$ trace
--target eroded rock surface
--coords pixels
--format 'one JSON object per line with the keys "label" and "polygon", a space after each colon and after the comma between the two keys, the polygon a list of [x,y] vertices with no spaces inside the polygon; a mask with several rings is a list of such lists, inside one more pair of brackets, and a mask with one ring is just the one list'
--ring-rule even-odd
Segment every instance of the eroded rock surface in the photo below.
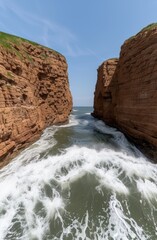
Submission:
{"label": "eroded rock surface", "polygon": [[1,33],[0,34],[0,167],[7,163],[8,159],[20,149],[37,139],[40,135],[43,129],[52,124],[63,123],[67,121],[72,108],[72,99],[69,87],[67,68],[67,64],[65,58],[60,54],[50,49],[17,37]]}
{"label": "eroded rock surface", "polygon": [[106,123],[111,124],[111,123],[114,124],[114,111],[113,111],[115,103],[116,103],[115,94],[116,85],[115,87],[115,81],[111,81],[113,80],[113,76],[115,72],[118,63],[118,59],[109,59],[101,64],[98,69],[98,79],[96,85],[94,103],[94,115],[99,118],[104,120]]}
{"label": "eroded rock surface", "polygon": [[[122,46],[119,61],[115,63],[113,60],[108,60],[101,65],[98,70],[98,78],[96,88],[94,104],[94,116],[101,118],[109,125],[118,127],[121,130],[135,142],[146,154],[157,162],[157,84],[157,25],[156,24],[144,29],[135,36],[127,40]],[[108,73],[108,68],[113,68],[111,74]]]}

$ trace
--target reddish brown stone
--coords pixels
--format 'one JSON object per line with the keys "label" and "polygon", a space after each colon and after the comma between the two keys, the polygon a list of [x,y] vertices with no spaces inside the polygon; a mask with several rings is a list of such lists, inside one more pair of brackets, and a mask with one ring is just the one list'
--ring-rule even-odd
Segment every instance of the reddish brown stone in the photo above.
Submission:
{"label": "reddish brown stone", "polygon": [[[157,26],[155,25],[154,27],[146,28],[135,36],[127,40],[122,46],[119,60],[117,65],[117,60],[108,60],[101,65],[98,70],[98,78],[96,88],[94,103],[94,116],[101,118],[109,125],[116,126],[124,132],[128,136],[132,138],[145,153],[157,162],[157,84]],[[112,64],[113,71],[109,75],[108,67]]]}
{"label": "reddish brown stone", "polygon": [[11,45],[11,49],[4,46],[0,43],[0,167],[6,164],[10,158],[22,148],[38,138],[44,128],[53,124],[62,123],[66,122],[71,111],[72,107],[72,99],[69,87],[66,59],[61,54],[42,46],[25,41],[20,40],[17,45]]}
{"label": "reddish brown stone", "polygon": [[115,91],[114,80],[112,83],[112,78],[114,74],[116,67],[117,67],[118,59],[109,59],[101,64],[101,65],[98,69],[98,78],[96,86],[94,101],[94,116],[104,120],[105,122],[110,124],[113,123],[114,123],[114,112],[110,110],[114,108],[113,93],[114,89]]}

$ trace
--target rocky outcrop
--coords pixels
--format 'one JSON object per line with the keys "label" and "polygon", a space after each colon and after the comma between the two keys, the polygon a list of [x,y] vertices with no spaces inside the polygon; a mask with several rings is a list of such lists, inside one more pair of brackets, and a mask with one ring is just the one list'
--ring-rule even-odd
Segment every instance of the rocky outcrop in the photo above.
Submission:
{"label": "rocky outcrop", "polygon": [[21,149],[37,139],[40,135],[43,129],[52,124],[57,124],[66,122],[71,111],[72,107],[72,100],[69,86],[66,60],[62,55],[50,49],[24,39],[3,33],[0,33],[0,167],[7,163],[8,159]]}
{"label": "rocky outcrop", "polygon": [[[102,119],[108,124],[119,128],[136,143],[146,154],[157,162],[157,84],[157,25],[153,24],[145,28],[135,36],[127,40],[122,46],[119,61],[108,60],[101,65],[98,70],[98,78],[95,95],[94,104],[94,111],[93,115]],[[110,75],[107,71],[112,68],[112,72]]]}
{"label": "rocky outcrop", "polygon": [[113,125],[115,120],[114,117],[114,111],[110,109],[113,109],[116,102],[115,95],[115,90],[116,88],[115,81],[112,81],[113,77],[114,74],[118,63],[118,59],[109,59],[101,64],[101,65],[98,69],[98,79],[96,85],[94,103],[94,116],[104,120],[107,124],[111,124]]}

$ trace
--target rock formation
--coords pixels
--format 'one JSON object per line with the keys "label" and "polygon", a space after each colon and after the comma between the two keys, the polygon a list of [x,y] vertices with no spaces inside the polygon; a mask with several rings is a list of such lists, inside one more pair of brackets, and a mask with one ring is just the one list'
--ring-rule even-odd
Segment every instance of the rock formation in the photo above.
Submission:
{"label": "rock formation", "polygon": [[[98,69],[98,78],[95,91],[94,106],[94,115],[99,118],[104,120],[107,124],[114,124],[114,118],[112,109],[114,108],[114,102],[116,102],[115,95],[115,90],[116,88],[115,83],[112,79],[118,63],[118,59],[109,59],[101,64],[101,65]],[[113,93],[114,91],[114,95]]]}
{"label": "rock formation", "polygon": [[118,127],[121,130],[135,142],[146,154],[157,162],[157,84],[157,24],[152,24],[142,30],[136,35],[125,41],[122,47],[119,60],[108,60],[101,65],[98,70],[98,80],[96,86],[94,105],[94,111],[93,115],[104,120],[109,125]]}
{"label": "rock formation", "polygon": [[40,135],[43,129],[52,124],[62,123],[66,122],[71,111],[72,107],[72,99],[69,87],[67,68],[67,64],[65,58],[60,54],[50,49],[24,39],[3,33],[0,33],[0,167],[7,163],[8,159],[21,149],[37,139]]}

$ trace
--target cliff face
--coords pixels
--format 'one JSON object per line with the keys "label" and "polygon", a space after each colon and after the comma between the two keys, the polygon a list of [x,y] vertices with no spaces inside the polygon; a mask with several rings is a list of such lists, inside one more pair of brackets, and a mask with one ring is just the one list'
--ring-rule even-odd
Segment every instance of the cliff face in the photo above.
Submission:
{"label": "cliff face", "polygon": [[41,133],[43,129],[52,124],[63,123],[67,120],[72,108],[72,99],[69,87],[67,68],[67,64],[65,58],[60,54],[52,50],[34,43],[8,34],[0,33],[0,167],[4,165],[11,156],[20,149],[37,139]]}
{"label": "cliff face", "polygon": [[113,109],[116,102],[115,95],[115,91],[116,87],[115,85],[115,81],[112,81],[112,79],[116,69],[118,63],[118,59],[109,59],[101,64],[101,65],[98,69],[98,78],[95,91],[94,106],[94,115],[99,118],[104,120],[106,123],[110,124],[114,124],[114,111],[110,109]]}
{"label": "cliff face", "polygon": [[[122,46],[119,60],[116,68],[113,72],[112,76],[110,76],[109,84],[107,88],[110,92],[110,102],[107,103],[108,99],[104,98],[98,98],[98,88],[96,86],[96,90],[94,104],[94,115],[102,119],[111,126],[116,126],[124,132],[128,136],[137,143],[140,148],[144,150],[147,155],[157,161],[157,84],[157,25],[153,25],[144,29],[135,36],[127,40]],[[108,75],[106,75],[106,70],[109,60],[104,63],[98,68],[98,79],[97,86],[101,84],[102,88],[99,92],[106,92],[106,87],[104,84],[102,87],[102,82],[108,81]]]}

